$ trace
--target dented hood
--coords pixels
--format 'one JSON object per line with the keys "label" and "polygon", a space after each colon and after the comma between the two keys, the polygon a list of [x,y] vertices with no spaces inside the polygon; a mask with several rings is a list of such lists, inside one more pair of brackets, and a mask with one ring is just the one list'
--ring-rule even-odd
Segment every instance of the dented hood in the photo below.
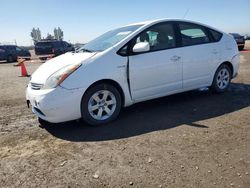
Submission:
{"label": "dented hood", "polygon": [[62,68],[69,65],[72,65],[85,62],[96,54],[97,53],[92,53],[85,52],[81,53],[67,53],[54,58],[46,62],[39,67],[32,75],[31,82],[34,83],[40,84],[44,84],[49,77],[54,73],[61,69]]}

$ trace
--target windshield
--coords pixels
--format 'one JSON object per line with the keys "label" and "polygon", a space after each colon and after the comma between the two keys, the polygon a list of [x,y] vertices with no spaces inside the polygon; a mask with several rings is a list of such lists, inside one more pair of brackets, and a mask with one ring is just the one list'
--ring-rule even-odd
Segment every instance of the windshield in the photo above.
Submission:
{"label": "windshield", "polygon": [[133,26],[128,26],[112,30],[106,33],[91,41],[79,49],[78,51],[83,51],[92,52],[103,51],[113,46],[122,40],[130,34],[142,26],[143,25],[131,25]]}

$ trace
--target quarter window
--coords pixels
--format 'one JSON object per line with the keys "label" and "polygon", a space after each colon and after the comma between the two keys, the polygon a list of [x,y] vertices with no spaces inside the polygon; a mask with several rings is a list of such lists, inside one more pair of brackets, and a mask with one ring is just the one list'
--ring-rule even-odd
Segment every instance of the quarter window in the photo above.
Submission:
{"label": "quarter window", "polygon": [[16,51],[20,52],[21,50],[22,52],[22,49],[18,47],[16,47]]}
{"label": "quarter window", "polygon": [[172,24],[170,23],[166,23],[168,24],[164,24],[156,25],[144,31],[136,38],[135,43],[136,44],[142,42],[148,42],[150,46],[150,51],[155,51],[167,49],[176,47],[176,42],[174,29]]}
{"label": "quarter window", "polygon": [[202,44],[210,42],[209,39],[208,35],[206,34],[205,29],[201,26],[193,24],[185,23],[181,23],[179,24],[181,35],[182,41],[182,45],[185,46],[195,45]]}
{"label": "quarter window", "polygon": [[215,42],[221,41],[220,40],[222,37],[222,33],[219,32],[211,29],[209,29],[209,31],[211,34]]}

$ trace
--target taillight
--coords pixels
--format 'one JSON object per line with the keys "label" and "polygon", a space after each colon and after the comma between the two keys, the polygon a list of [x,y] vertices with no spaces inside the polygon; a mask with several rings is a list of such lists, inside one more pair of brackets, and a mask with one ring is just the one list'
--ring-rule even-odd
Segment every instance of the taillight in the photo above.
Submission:
{"label": "taillight", "polygon": [[55,53],[55,49],[53,47],[52,49],[52,53]]}

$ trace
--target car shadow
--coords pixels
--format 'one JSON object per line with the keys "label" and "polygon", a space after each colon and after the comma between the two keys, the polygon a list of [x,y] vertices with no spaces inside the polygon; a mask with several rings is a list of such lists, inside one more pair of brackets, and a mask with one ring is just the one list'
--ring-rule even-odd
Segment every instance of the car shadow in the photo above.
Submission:
{"label": "car shadow", "polygon": [[70,141],[78,142],[91,141],[102,141],[126,138],[135,136],[156,131],[165,130],[185,124],[192,127],[205,129],[210,127],[197,123],[197,121],[213,118],[240,110],[249,106],[250,104],[250,85],[234,83],[230,87],[228,92],[221,94],[214,94],[208,90],[199,90],[187,92],[141,103],[136,104],[130,107],[123,109],[119,117],[116,121],[104,126],[91,127],[81,122],[71,121],[71,122],[56,124],[50,124],[44,127],[49,133],[58,138]]}

